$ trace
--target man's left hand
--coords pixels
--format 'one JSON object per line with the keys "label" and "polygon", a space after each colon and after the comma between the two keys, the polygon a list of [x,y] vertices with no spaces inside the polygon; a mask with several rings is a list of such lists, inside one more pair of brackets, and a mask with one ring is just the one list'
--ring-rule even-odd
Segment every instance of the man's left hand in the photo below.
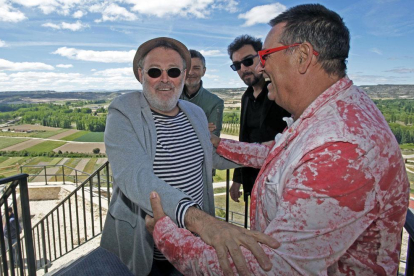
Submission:
{"label": "man's left hand", "polygon": [[160,199],[159,195],[155,192],[153,191],[150,196],[150,201],[153,212],[154,217],[152,217],[148,215],[147,214],[145,218],[146,226],[147,230],[152,234],[154,230],[155,225],[157,221],[165,216],[166,216],[163,210]]}

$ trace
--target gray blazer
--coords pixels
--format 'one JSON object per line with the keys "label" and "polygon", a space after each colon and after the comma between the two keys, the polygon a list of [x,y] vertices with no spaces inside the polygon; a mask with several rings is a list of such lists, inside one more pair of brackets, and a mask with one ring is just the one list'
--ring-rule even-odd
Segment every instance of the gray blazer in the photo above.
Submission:
{"label": "gray blazer", "polygon": [[[176,222],[175,210],[179,201],[190,196],[174,188],[154,175],[152,166],[155,156],[157,139],[155,126],[150,108],[143,94],[139,92],[135,92],[122,95],[116,98],[109,107],[105,133],[105,142],[106,150],[114,178],[113,193],[101,240],[101,246],[114,253],[122,260],[135,275],[148,275],[151,269],[153,257],[153,239],[145,227],[145,214],[152,214],[149,197],[151,191],[157,191],[161,198],[164,212]],[[212,184],[212,168],[223,169],[238,167],[239,166],[217,155],[210,141],[207,119],[202,109],[191,103],[179,99],[178,106],[187,116],[197,135],[204,152],[203,173],[203,180],[204,184],[203,193],[204,200],[203,210],[214,216],[214,198]]]}

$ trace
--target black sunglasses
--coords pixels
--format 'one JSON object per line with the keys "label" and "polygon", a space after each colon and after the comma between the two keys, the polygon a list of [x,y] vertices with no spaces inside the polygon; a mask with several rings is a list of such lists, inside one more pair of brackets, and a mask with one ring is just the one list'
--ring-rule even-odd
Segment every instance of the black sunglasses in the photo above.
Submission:
{"label": "black sunglasses", "polygon": [[171,78],[178,78],[181,74],[182,72],[183,71],[178,68],[161,69],[159,68],[154,67],[147,70],[142,70],[147,73],[149,77],[154,78],[158,78],[161,76],[162,72],[163,71],[167,71],[167,75]]}
{"label": "black sunglasses", "polygon": [[243,60],[239,62],[235,62],[229,66],[235,71],[237,71],[241,69],[241,64],[242,64],[246,67],[253,65],[253,59],[259,55],[254,55],[256,56],[253,56],[246,58]]}

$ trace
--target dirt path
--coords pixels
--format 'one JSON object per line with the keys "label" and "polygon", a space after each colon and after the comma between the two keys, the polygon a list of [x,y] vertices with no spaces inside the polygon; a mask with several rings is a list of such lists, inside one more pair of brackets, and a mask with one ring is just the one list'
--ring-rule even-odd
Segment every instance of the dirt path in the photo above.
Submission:
{"label": "dirt path", "polygon": [[70,129],[70,130],[63,132],[53,136],[49,137],[49,139],[60,139],[75,133],[80,131],[74,129]]}
{"label": "dirt path", "polygon": [[74,142],[69,142],[59,147],[54,149],[55,152],[58,152],[60,150],[63,152],[67,152],[65,151],[71,152],[88,153],[92,154],[93,153],[93,149],[98,148],[99,148],[101,153],[105,153],[105,146],[103,142],[80,142],[72,143]]}
{"label": "dirt path", "polygon": [[[87,164],[90,160],[90,158],[82,158],[82,160],[76,165],[75,169],[79,171],[84,171],[84,169]],[[76,170],[72,171],[70,175],[75,175],[75,171]]]}
{"label": "dirt path", "polygon": [[20,151],[31,147],[41,143],[44,141],[40,139],[32,139],[21,143],[2,149],[2,151]]}

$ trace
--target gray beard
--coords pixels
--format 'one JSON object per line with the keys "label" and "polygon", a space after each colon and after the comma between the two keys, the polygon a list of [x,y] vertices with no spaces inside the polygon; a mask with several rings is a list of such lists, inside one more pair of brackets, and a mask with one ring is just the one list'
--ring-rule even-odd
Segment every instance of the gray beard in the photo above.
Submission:
{"label": "gray beard", "polygon": [[143,84],[143,93],[150,106],[151,107],[157,110],[165,112],[168,112],[174,109],[178,102],[179,96],[180,98],[180,93],[174,94],[174,96],[167,101],[162,101],[156,97],[156,96],[148,92],[149,90],[147,85],[145,81]]}

